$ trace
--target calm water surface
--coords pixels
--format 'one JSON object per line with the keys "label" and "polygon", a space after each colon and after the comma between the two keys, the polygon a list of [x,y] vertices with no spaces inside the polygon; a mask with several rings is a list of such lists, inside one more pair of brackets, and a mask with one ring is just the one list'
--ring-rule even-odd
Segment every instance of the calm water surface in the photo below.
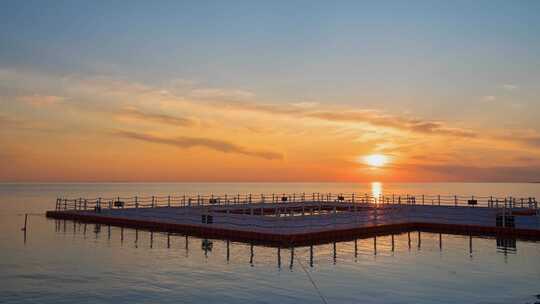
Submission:
{"label": "calm water surface", "polygon": [[[56,196],[84,197],[88,196],[145,195],[196,193],[323,192],[373,192],[421,194],[540,196],[540,184],[453,184],[165,184],[0,184],[0,303],[261,303],[343,303],[535,303],[540,292],[540,243],[519,241],[507,247],[497,246],[497,239],[412,232],[395,235],[392,248],[392,235],[361,240],[348,242],[323,245],[314,246],[311,260],[309,247],[279,249],[217,240],[209,240],[146,231],[46,219],[42,213],[54,207]],[[20,229],[24,223],[24,213],[31,213],[26,238]]]}

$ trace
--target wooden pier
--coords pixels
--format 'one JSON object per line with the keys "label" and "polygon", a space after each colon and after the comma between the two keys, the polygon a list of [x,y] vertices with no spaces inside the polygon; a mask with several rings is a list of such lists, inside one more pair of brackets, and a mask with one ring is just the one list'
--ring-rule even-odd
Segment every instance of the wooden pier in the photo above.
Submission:
{"label": "wooden pier", "polygon": [[383,195],[375,197],[366,194],[294,193],[290,194],[230,195],[197,195],[136,197],[57,199],[55,211],[47,211],[47,217],[153,230],[190,234],[206,238],[222,238],[247,242],[263,243],[280,246],[303,245],[353,239],[357,237],[411,231],[415,230],[422,231],[482,235],[502,235],[515,237],[540,239],[540,214],[536,198],[527,198],[424,195]]}

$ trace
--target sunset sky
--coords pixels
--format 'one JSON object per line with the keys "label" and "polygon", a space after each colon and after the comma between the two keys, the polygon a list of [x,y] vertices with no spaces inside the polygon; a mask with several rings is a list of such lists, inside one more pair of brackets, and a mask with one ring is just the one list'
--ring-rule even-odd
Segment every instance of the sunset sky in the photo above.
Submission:
{"label": "sunset sky", "polygon": [[380,2],[252,1],[171,1],[147,6],[145,2],[71,1],[51,3],[40,1],[2,1],[0,8],[0,182],[33,181],[42,182],[129,181],[481,181],[540,181],[540,1],[402,1]]}

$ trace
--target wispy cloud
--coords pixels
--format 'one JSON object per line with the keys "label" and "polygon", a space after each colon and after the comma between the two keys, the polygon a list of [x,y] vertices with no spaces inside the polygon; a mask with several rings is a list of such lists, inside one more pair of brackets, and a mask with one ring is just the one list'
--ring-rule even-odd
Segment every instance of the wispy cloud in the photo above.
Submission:
{"label": "wispy cloud", "polygon": [[496,100],[496,96],[490,95],[485,95],[487,96],[483,96],[482,99],[482,100],[487,102],[491,102]]}
{"label": "wispy cloud", "polygon": [[540,134],[533,133],[529,132],[522,132],[518,134],[515,134],[498,136],[495,138],[506,141],[515,142],[529,146],[536,147],[540,147]]}
{"label": "wispy cloud", "polygon": [[21,96],[16,99],[18,100],[27,103],[33,106],[37,106],[37,107],[54,105],[62,102],[66,99],[63,97],[51,95],[45,95],[33,94],[35,95],[31,95]]}
{"label": "wispy cloud", "polygon": [[475,133],[471,131],[457,128],[453,128],[446,126],[443,122],[435,121],[429,121],[417,119],[412,119],[388,115],[381,114],[375,111],[362,111],[334,112],[325,111],[323,112],[316,112],[306,113],[305,115],[309,117],[313,117],[330,121],[358,123],[368,123],[377,126],[393,128],[400,130],[405,130],[425,134],[430,134],[447,135],[459,137],[476,137]]}
{"label": "wispy cloud", "polygon": [[225,153],[233,153],[256,157],[271,160],[280,159],[284,158],[282,154],[276,152],[266,151],[254,151],[227,141],[201,137],[189,137],[183,136],[172,138],[166,138],[153,135],[122,130],[117,130],[113,132],[113,134],[121,137],[139,140],[147,142],[169,145],[184,149],[195,147],[201,147]]}
{"label": "wispy cloud", "polygon": [[0,114],[0,127],[4,130],[16,130],[29,131],[52,132],[60,132],[61,128],[56,127],[47,122],[30,120],[23,119]]}
{"label": "wispy cloud", "polygon": [[250,102],[221,102],[216,104],[222,107],[237,110],[252,111],[270,114],[286,115],[299,117],[312,118],[332,122],[356,123],[367,124],[401,130],[424,134],[445,135],[469,138],[477,136],[473,131],[448,126],[444,123],[440,121],[433,121],[401,117],[392,115],[388,115],[374,110],[345,110],[341,111],[335,110],[318,110],[312,107],[302,107],[287,105],[265,104]]}
{"label": "wispy cloud", "polygon": [[132,107],[128,107],[118,110],[116,114],[123,118],[127,118],[157,123],[170,125],[184,127],[188,127],[193,126],[197,123],[192,119],[183,117],[173,116],[165,114],[150,113],[144,112],[139,109]]}
{"label": "wispy cloud", "polygon": [[515,90],[519,88],[517,85],[513,84],[506,84],[502,85],[502,88],[509,91]]}
{"label": "wispy cloud", "polygon": [[220,100],[231,101],[237,101],[248,100],[254,97],[256,95],[253,93],[248,91],[236,89],[229,89],[207,88],[202,88],[198,89],[191,90],[190,96],[196,99]]}

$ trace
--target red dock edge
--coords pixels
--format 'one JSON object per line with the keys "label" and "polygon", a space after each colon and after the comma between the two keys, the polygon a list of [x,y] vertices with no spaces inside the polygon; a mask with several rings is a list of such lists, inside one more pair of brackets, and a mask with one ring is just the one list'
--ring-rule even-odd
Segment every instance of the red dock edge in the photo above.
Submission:
{"label": "red dock edge", "polygon": [[491,236],[532,240],[540,240],[540,230],[493,227],[474,225],[448,224],[415,222],[343,229],[291,234],[282,234],[266,232],[245,231],[226,228],[215,228],[210,225],[206,226],[159,222],[155,221],[105,217],[61,211],[46,211],[46,217],[57,219],[77,221],[146,230],[185,234],[205,238],[227,239],[233,241],[262,244],[283,247],[311,245],[353,240],[357,238],[363,238],[414,231],[454,234],[462,235]]}

